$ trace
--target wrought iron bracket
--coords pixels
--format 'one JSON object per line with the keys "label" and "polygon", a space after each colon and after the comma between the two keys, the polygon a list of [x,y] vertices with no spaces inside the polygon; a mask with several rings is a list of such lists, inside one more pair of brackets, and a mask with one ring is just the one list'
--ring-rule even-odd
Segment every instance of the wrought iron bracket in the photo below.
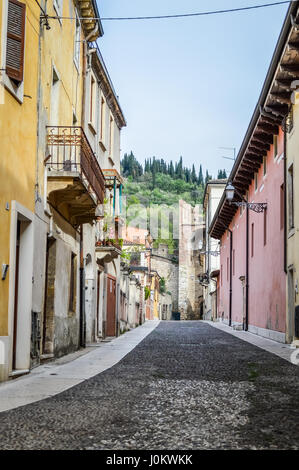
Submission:
{"label": "wrought iron bracket", "polygon": [[246,202],[242,201],[244,202],[232,202],[232,204],[237,206],[240,207],[246,207],[251,210],[257,213],[261,213],[267,210],[267,203],[250,203]]}

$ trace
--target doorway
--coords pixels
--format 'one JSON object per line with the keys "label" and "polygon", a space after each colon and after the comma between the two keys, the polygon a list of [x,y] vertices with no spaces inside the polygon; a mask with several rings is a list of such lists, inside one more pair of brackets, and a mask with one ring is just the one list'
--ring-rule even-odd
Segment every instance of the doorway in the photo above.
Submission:
{"label": "doorway", "polygon": [[295,335],[295,299],[294,278],[294,271],[293,269],[289,269],[288,274],[288,319],[287,332],[288,330],[287,337],[287,342],[290,343],[292,342]]}
{"label": "doorway", "polygon": [[106,332],[107,336],[113,337],[116,336],[116,278],[112,276],[108,275],[107,276],[107,330]]}
{"label": "doorway", "polygon": [[55,283],[56,261],[56,241],[48,238],[47,242],[46,261],[45,286],[45,295],[43,315],[43,325],[42,352],[43,356],[51,354],[50,355],[54,354],[54,312],[55,290]]}
{"label": "doorway", "polygon": [[11,271],[10,282],[9,320],[11,341],[10,364],[9,368],[11,372],[19,373],[30,369],[31,332],[32,314],[32,293],[33,271],[33,241],[34,237],[33,216],[31,212],[16,201],[12,201],[11,208],[11,226],[10,249],[10,267]]}

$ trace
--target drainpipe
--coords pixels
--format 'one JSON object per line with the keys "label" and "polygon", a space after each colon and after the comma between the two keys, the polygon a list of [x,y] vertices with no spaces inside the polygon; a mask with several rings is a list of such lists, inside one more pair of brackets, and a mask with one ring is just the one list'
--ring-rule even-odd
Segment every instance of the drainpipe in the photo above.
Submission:
{"label": "drainpipe", "polygon": [[248,331],[249,321],[249,209],[247,205],[246,210],[246,294],[245,315],[245,324],[243,327],[245,331]]}
{"label": "drainpipe", "polygon": [[115,217],[116,205],[116,177],[114,177],[113,195],[113,217]]}
{"label": "drainpipe", "polygon": [[83,226],[81,223],[80,228],[80,346],[84,348],[86,347],[86,326],[85,305],[85,277],[84,266],[83,243]]}
{"label": "drainpipe", "polygon": [[287,234],[287,222],[288,224],[287,217],[287,130],[285,125],[284,132],[284,270],[286,274],[288,273],[287,264],[287,254],[288,256],[287,247],[287,241],[288,243]]}
{"label": "drainpipe", "polygon": [[229,301],[229,326],[232,326],[232,270],[233,252],[233,233],[229,228],[228,230],[230,234],[230,282]]}
{"label": "drainpipe", "polygon": [[122,213],[122,184],[120,184],[119,191],[119,215],[123,214]]}

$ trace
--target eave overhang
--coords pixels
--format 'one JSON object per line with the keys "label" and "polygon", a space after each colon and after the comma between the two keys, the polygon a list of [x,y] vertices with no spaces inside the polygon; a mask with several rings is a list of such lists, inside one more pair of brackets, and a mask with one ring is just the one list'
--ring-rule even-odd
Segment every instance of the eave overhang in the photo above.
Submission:
{"label": "eave overhang", "polygon": [[[273,141],[274,136],[278,134],[280,128],[285,126],[291,105],[291,97],[293,92],[291,85],[294,80],[299,80],[299,33],[298,0],[290,4],[282,30],[257,104],[236,160],[231,172],[229,179],[241,195],[245,195],[254,178],[254,174],[258,171]],[[221,239],[231,222],[239,207],[228,204],[226,199],[225,191],[219,204],[212,222],[209,228],[209,235],[216,239]]]}
{"label": "eave overhang", "polygon": [[100,37],[102,37],[104,33],[98,9],[96,0],[77,0],[78,5],[80,12],[80,17],[82,18],[81,23],[84,31],[85,37],[88,37],[88,41],[94,41]]}
{"label": "eave overhang", "polygon": [[211,180],[206,183],[204,191],[203,200],[204,201],[203,204],[204,208],[206,208],[207,202],[207,196],[209,192],[210,187],[216,185],[221,186],[219,185],[225,186],[227,182],[227,179],[218,179],[216,180]]}
{"label": "eave overhang", "polygon": [[119,102],[118,97],[114,88],[113,84],[97,43],[93,43],[91,46],[95,51],[92,55],[92,67],[100,84],[101,89],[104,95],[110,110],[112,113],[116,123],[119,129],[121,129],[127,125],[124,115]]}

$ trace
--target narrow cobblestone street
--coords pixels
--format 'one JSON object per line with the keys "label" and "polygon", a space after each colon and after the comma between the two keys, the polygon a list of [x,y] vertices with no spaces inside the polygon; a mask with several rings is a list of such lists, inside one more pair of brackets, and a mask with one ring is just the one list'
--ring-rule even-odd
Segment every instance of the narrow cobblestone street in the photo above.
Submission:
{"label": "narrow cobblestone street", "polygon": [[164,322],[114,367],[54,397],[0,414],[0,449],[154,449],[299,449],[299,404],[299,368],[276,356],[201,322]]}

